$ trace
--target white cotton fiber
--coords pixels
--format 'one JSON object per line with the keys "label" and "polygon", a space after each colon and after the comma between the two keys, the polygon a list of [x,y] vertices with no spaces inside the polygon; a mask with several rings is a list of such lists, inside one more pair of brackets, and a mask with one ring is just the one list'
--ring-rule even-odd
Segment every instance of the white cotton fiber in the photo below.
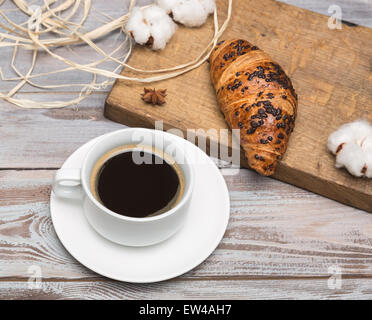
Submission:
{"label": "white cotton fiber", "polygon": [[155,2],[158,6],[162,8],[169,14],[172,12],[172,8],[176,2],[179,2],[176,0],[156,0],[156,2]]}
{"label": "white cotton fiber", "polygon": [[167,43],[171,38],[175,32],[177,27],[173,20],[168,15],[165,10],[157,6],[153,5],[145,8],[134,7],[131,16],[126,26],[126,31],[131,34],[137,43],[142,44],[148,44],[153,40],[151,48],[155,50],[164,49]]}
{"label": "white cotton fiber", "polygon": [[335,154],[339,146],[343,143],[356,143],[360,144],[361,139],[372,134],[372,127],[367,121],[361,120],[350,123],[344,125],[330,135],[328,141],[328,147],[331,152]]}
{"label": "white cotton fiber", "polygon": [[364,177],[372,178],[372,126],[366,121],[361,120],[344,125],[330,135],[328,141],[328,148],[332,153],[336,155],[336,167],[339,168],[345,167],[352,175],[359,177],[366,176]]}
{"label": "white cotton fiber", "polygon": [[366,163],[366,165],[365,163],[367,169],[365,175],[366,177],[371,178],[372,178],[372,134],[365,139],[362,145],[362,147],[364,150],[366,154],[366,160],[365,158]]}
{"label": "white cotton fiber", "polygon": [[361,142],[362,144],[363,150],[364,148],[367,152],[372,153],[372,133],[369,134],[371,135],[369,135]]}
{"label": "white cotton fiber", "polygon": [[366,159],[366,165],[367,169],[365,175],[368,178],[372,178],[372,152],[371,152],[367,154]]}
{"label": "white cotton fiber", "polygon": [[214,12],[216,6],[214,0],[156,0],[156,3],[170,14],[172,14],[174,20],[188,27],[197,27],[203,25],[206,21],[209,15]]}
{"label": "white cotton fiber", "polygon": [[132,36],[138,44],[145,44],[148,40],[150,36],[150,28],[144,23],[143,14],[141,8],[137,7],[134,7],[130,18],[126,25],[126,30],[131,33]]}
{"label": "white cotton fiber", "polygon": [[215,1],[213,0],[199,0],[201,3],[203,7],[208,14],[212,14],[214,11],[216,7]]}
{"label": "white cotton fiber", "polygon": [[362,169],[365,164],[365,159],[364,152],[360,146],[356,144],[346,143],[338,154],[336,158],[336,167],[339,168],[345,167],[352,175],[359,177],[363,176]]}

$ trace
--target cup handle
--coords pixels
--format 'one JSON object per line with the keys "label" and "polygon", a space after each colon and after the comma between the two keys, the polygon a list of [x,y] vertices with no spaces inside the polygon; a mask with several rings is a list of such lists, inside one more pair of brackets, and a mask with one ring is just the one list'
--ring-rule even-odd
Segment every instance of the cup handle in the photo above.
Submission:
{"label": "cup handle", "polygon": [[83,199],[83,190],[81,184],[81,169],[72,169],[64,168],[66,169],[61,169],[57,171],[54,179],[53,186],[53,190],[57,197],[65,198],[70,199]]}

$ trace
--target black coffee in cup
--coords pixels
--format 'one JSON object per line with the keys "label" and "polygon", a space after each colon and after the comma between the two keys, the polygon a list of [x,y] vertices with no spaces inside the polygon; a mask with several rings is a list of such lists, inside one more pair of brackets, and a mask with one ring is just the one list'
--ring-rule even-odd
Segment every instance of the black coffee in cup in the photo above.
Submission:
{"label": "black coffee in cup", "polygon": [[[184,181],[181,170],[175,162],[171,164],[155,153],[150,150],[145,151],[125,149],[123,150],[112,150],[100,159],[97,163],[91,177],[91,184],[92,192],[96,199],[107,208],[116,213],[130,217],[141,218],[158,215],[168,211],[178,203],[182,195],[184,187]],[[138,162],[138,159],[146,159],[143,161]]]}

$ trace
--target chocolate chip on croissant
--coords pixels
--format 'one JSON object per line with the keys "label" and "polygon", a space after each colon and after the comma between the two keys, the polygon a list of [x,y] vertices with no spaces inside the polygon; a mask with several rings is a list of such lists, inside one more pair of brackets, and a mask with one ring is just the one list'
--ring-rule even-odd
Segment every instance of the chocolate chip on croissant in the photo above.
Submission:
{"label": "chocolate chip on croissant", "polygon": [[219,42],[210,56],[211,78],[216,91],[220,108],[229,126],[233,129],[240,129],[241,146],[244,150],[250,167],[263,175],[268,176],[274,173],[278,162],[285,153],[290,135],[293,130],[297,111],[297,95],[292,85],[291,81],[279,65],[275,62],[264,52],[247,41],[239,39]]}

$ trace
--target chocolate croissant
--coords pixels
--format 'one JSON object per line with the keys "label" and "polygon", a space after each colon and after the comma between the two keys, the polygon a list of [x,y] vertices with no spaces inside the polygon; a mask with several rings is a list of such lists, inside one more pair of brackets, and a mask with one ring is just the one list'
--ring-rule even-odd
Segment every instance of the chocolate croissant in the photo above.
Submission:
{"label": "chocolate croissant", "polygon": [[274,173],[278,162],[285,153],[290,135],[294,128],[298,102],[296,93],[289,78],[278,64],[271,59],[268,55],[257,47],[244,40],[219,41],[210,56],[210,68],[211,78],[216,91],[220,108],[227,122],[231,129],[240,129],[240,140],[250,167],[263,175],[268,176]]}

